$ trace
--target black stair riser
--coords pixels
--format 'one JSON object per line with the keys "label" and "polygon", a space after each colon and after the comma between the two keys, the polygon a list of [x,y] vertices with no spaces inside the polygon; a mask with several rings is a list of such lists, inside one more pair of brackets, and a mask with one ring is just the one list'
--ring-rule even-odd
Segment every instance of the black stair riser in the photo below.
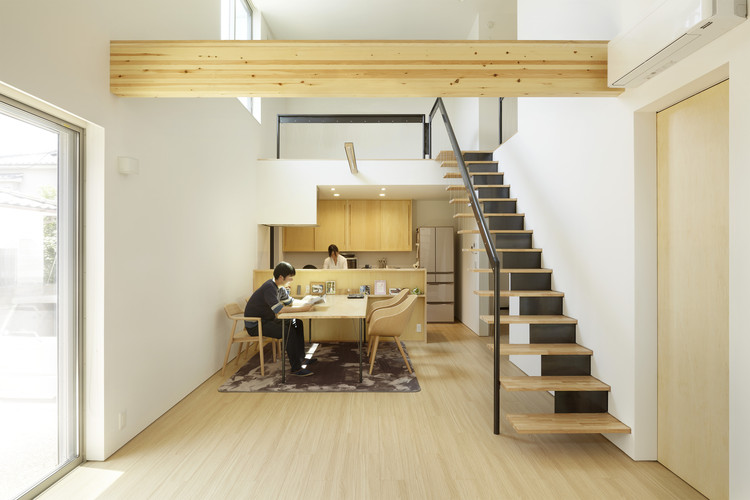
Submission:
{"label": "black stair riser", "polygon": [[503,185],[504,183],[503,175],[475,175],[471,177],[474,185]]}
{"label": "black stair riser", "polygon": [[472,173],[485,172],[498,172],[498,166],[495,164],[487,164],[481,163],[483,164],[467,164],[467,168],[468,172]]}
{"label": "black stair riser", "polygon": [[532,273],[512,273],[510,279],[510,290],[551,290],[551,275],[547,273],[542,274],[538,273],[530,274]]}
{"label": "black stair riser", "polygon": [[516,213],[516,201],[490,201],[486,202],[483,202],[483,213]]}
{"label": "black stair riser", "polygon": [[555,391],[555,413],[606,413],[608,410],[608,391]]}
{"label": "black stair riser", "polygon": [[516,233],[506,234],[502,233],[493,235],[495,240],[496,248],[528,249],[532,247],[532,233]]}
{"label": "black stair riser", "polygon": [[494,230],[520,230],[524,229],[524,216],[520,215],[518,216],[487,217],[489,229]]}
{"label": "black stair riser", "polygon": [[463,152],[463,157],[465,161],[493,161],[492,154],[493,153],[466,152]]}
{"label": "black stair riser", "polygon": [[576,343],[576,324],[564,324],[560,325],[548,324],[530,324],[529,329],[530,343]]}
{"label": "black stair riser", "polygon": [[502,267],[506,269],[524,269],[541,268],[541,252],[502,252]]}
{"label": "black stair riser", "polygon": [[583,355],[541,355],[541,376],[583,376],[590,375],[591,371],[591,356]]}
{"label": "black stair riser", "polygon": [[478,198],[510,198],[510,189],[507,187],[501,187],[483,188],[479,187],[478,190]]}
{"label": "black stair riser", "polygon": [[562,315],[563,304],[562,297],[520,297],[520,315]]}

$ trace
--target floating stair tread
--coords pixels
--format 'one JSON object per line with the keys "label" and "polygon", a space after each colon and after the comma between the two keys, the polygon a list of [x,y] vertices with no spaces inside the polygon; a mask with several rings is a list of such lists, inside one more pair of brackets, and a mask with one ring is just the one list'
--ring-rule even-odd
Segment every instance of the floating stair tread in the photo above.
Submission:
{"label": "floating stair tread", "polygon": [[[502,324],[577,324],[577,319],[561,315],[501,315],[500,320]],[[480,315],[480,320],[485,322],[488,324],[494,324],[494,315]]]}
{"label": "floating stair tread", "polygon": [[[592,355],[593,351],[583,346],[573,343],[548,344],[538,343],[533,344],[501,344],[500,349],[501,355]],[[491,351],[494,351],[494,344],[487,344]]]}
{"label": "floating stair tread", "polygon": [[[526,214],[522,213],[483,213],[484,217],[514,217],[519,216],[523,217]],[[470,212],[466,213],[458,213],[453,215],[453,218],[474,218],[474,214]]]}
{"label": "floating stair tread", "polygon": [[[490,230],[490,234],[533,234],[533,230]],[[458,230],[456,234],[480,234],[480,230],[466,229],[464,230]]]}
{"label": "floating stair tread", "polygon": [[506,417],[518,434],[585,434],[608,433],[630,433],[631,429],[608,413],[556,413],[552,414],[507,414]]}
{"label": "floating stair tread", "polygon": [[[502,290],[500,296],[503,297],[563,297],[565,293],[551,290]],[[483,297],[494,297],[494,290],[474,290],[474,294]]]}
{"label": "floating stair tread", "polygon": [[512,377],[500,377],[501,386],[506,390],[511,391],[610,391],[610,386],[591,376],[516,376]]}
{"label": "floating stair tread", "polygon": [[[478,202],[497,201],[511,201],[515,202],[518,199],[514,198],[478,198]],[[453,198],[448,202],[452,204],[457,203],[469,203],[469,198]]]}
{"label": "floating stair tread", "polygon": [[[528,249],[524,248],[496,248],[496,252],[534,252],[541,253],[543,249],[532,248]],[[469,248],[467,249],[462,249],[462,251],[471,252],[483,252],[486,250],[483,248]]]}
{"label": "floating stair tread", "polygon": [[[540,274],[545,274],[552,273],[552,269],[546,268],[503,268],[500,273],[520,273],[533,274],[531,273]],[[472,272],[492,273],[492,269],[486,268],[479,269],[471,269]]]}

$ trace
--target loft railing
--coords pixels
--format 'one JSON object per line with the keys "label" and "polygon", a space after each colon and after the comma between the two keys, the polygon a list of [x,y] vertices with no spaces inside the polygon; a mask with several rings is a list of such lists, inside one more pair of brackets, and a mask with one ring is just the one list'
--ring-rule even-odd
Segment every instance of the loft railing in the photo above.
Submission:
{"label": "loft railing", "polygon": [[498,254],[487,223],[473,186],[461,151],[441,97],[437,98],[429,114],[429,126],[430,134],[429,141],[431,154],[431,139],[432,123],[435,113],[439,110],[447,131],[448,136],[457,162],[460,173],[469,196],[469,202],[476,220],[483,243],[493,272],[494,284],[494,359],[493,382],[494,410],[494,434],[500,434],[500,312],[500,300],[501,290],[500,279],[502,267],[502,254]]}

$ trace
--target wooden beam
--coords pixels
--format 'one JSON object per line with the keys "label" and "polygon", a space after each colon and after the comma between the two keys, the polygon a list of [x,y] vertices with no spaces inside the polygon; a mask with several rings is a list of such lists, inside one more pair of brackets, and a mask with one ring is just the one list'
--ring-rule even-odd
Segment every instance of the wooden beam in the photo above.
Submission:
{"label": "wooden beam", "polygon": [[110,41],[110,89],[115,95],[133,97],[226,97],[249,96],[276,97],[467,97],[560,96],[617,96],[622,90],[607,87],[607,43],[603,41],[305,41],[268,40],[264,41]]}

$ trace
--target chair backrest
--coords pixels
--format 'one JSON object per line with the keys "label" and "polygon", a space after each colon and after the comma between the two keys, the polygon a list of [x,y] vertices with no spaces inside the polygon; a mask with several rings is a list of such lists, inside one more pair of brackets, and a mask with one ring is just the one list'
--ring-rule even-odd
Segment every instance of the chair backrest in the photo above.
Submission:
{"label": "chair backrest", "polygon": [[401,290],[393,297],[389,299],[379,301],[374,304],[373,305],[371,310],[367,317],[367,321],[370,321],[373,313],[377,310],[387,307],[391,307],[400,304],[406,297],[410,289],[406,288]]}
{"label": "chair backrest", "polygon": [[231,317],[237,315],[241,315],[244,313],[243,312],[239,305],[235,303],[225,304],[224,309],[229,319],[234,319]]}
{"label": "chair backrest", "polygon": [[380,309],[374,312],[371,318],[368,331],[368,335],[389,336],[400,336],[409,321],[415,307],[418,296],[414,295],[410,295],[398,305]]}

